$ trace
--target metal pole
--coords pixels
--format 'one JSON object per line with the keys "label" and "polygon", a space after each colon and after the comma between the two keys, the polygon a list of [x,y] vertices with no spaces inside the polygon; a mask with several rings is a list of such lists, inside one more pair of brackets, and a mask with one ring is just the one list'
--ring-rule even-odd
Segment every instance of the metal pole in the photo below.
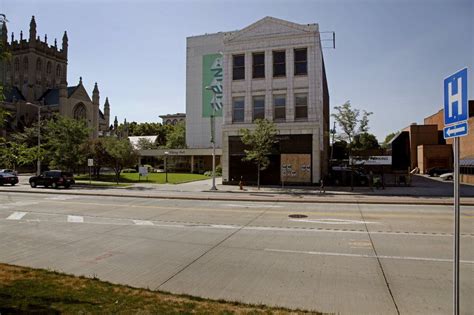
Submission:
{"label": "metal pole", "polygon": [[168,183],[168,176],[167,161],[167,155],[165,155],[165,182]]}
{"label": "metal pole", "polygon": [[41,119],[40,110],[41,110],[40,106],[37,106],[38,110],[38,138],[37,157],[37,175],[38,177],[41,173],[41,167],[40,150],[41,141],[40,128]]}
{"label": "metal pole", "polygon": [[459,137],[455,137],[454,140],[454,213],[455,217],[454,218],[454,247],[453,270],[453,280],[454,284],[453,293],[454,315],[459,315],[459,275],[460,247],[460,206],[459,189],[460,185],[459,174]]}
{"label": "metal pole", "polygon": [[[216,190],[217,190],[215,183],[215,106],[213,106],[211,120],[211,139],[213,152],[212,153],[212,185],[211,190],[215,191]],[[213,90],[214,95],[215,97],[215,93]]]}

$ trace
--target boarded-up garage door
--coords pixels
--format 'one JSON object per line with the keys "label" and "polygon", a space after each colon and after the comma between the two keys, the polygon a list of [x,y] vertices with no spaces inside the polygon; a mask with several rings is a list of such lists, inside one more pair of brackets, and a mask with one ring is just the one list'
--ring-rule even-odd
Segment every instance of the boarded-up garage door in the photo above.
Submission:
{"label": "boarded-up garage door", "polygon": [[311,183],[311,154],[281,154],[281,178],[284,182],[305,183]]}

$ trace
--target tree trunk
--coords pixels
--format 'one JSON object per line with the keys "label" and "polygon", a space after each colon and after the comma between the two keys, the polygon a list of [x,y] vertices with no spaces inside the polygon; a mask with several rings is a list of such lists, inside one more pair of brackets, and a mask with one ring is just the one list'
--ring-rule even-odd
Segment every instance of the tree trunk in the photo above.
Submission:
{"label": "tree trunk", "polygon": [[257,187],[259,191],[260,188],[260,164],[257,164],[258,171],[257,174]]}

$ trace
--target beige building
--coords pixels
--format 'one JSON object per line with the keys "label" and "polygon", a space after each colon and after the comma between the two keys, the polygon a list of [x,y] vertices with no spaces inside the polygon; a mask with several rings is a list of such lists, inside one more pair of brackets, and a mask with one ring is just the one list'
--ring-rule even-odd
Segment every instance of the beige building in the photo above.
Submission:
{"label": "beige building", "polygon": [[60,48],[55,38],[53,45],[48,44],[48,39],[46,34],[43,41],[37,34],[35,16],[30,21],[29,38],[24,38],[21,31],[19,39],[15,39],[12,32],[10,43],[8,40],[6,23],[2,24],[1,38],[2,44],[11,54],[11,58],[2,66],[1,81],[5,88],[5,100],[0,105],[12,113],[10,127],[14,131],[30,124],[37,119],[37,109],[34,105],[40,106],[42,116],[47,117],[55,113],[77,119],[84,119],[92,130],[92,137],[96,137],[108,132],[110,116],[110,105],[106,97],[103,111],[100,110],[100,93],[96,82],[91,98],[83,85],[81,77],[77,85],[68,86],[67,79],[68,51],[68,38],[65,31]]}
{"label": "beige building", "polygon": [[186,119],[186,114],[184,113],[178,113],[174,114],[170,114],[162,115],[158,116],[162,119],[162,124],[165,125],[175,125],[182,122],[183,123],[185,123]]}
{"label": "beige building", "polygon": [[223,98],[222,153],[223,182],[236,183],[241,177],[248,182],[256,182],[256,167],[251,163],[241,161],[245,155],[239,134],[241,128],[254,129],[254,119],[268,119],[277,125],[279,142],[275,147],[275,152],[270,157],[270,166],[262,173],[261,182],[265,184],[278,184],[283,181],[288,183],[311,184],[317,183],[327,172],[327,166],[329,142],[329,97],[321,45],[318,24],[302,25],[270,17],[266,17],[239,31],[225,34],[223,41]]}

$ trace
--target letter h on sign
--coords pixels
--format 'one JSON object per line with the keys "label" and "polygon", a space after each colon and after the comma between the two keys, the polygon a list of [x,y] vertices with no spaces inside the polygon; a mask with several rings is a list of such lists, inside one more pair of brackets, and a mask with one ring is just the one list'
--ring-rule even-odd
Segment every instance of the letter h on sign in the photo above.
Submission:
{"label": "letter h on sign", "polygon": [[445,125],[448,125],[467,120],[468,119],[467,84],[467,67],[444,80],[444,98],[445,102],[444,107],[444,121]]}

